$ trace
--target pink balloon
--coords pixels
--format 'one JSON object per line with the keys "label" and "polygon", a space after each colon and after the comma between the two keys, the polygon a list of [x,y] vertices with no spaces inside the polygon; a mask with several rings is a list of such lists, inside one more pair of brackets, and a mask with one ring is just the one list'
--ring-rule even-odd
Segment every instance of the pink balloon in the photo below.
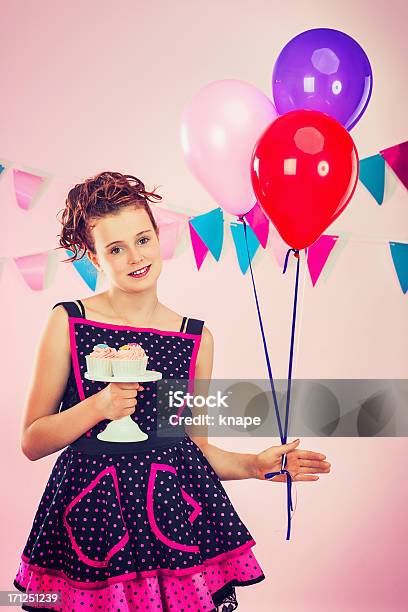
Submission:
{"label": "pink balloon", "polygon": [[198,91],[183,111],[181,129],[181,144],[188,166],[198,180],[224,210],[232,214],[241,215],[252,209],[256,201],[251,182],[251,157],[255,144],[263,132],[278,116],[275,107],[269,98],[254,86],[243,81],[231,79],[211,82]]}

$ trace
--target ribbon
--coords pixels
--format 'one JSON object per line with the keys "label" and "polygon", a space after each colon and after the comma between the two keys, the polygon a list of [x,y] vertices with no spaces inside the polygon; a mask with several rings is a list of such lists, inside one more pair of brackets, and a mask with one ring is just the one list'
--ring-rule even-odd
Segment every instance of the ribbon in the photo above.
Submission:
{"label": "ribbon", "polygon": [[[294,301],[293,310],[288,375],[288,386],[286,402],[285,425],[284,433],[282,433],[282,427],[273,376],[260,308],[252,267],[248,252],[249,265],[252,283],[262,338],[269,377],[280,436],[281,444],[286,444],[287,438],[288,420],[290,401],[293,358],[294,344],[296,324],[296,318],[299,278],[299,250],[290,248],[286,254],[283,271],[284,274],[287,268],[289,255],[293,251],[297,261]],[[293,511],[292,496],[292,479],[289,471],[285,469],[286,461],[286,454],[283,454],[281,464],[281,470],[264,474],[265,478],[271,478],[277,475],[286,474],[287,480],[287,522],[288,522],[286,539],[289,540],[291,531],[291,511]],[[246,245],[248,251],[247,232],[245,218],[241,216],[237,218],[244,224],[244,232]]]}
{"label": "ribbon", "polygon": [[[265,478],[271,478],[277,475],[286,474],[287,481],[287,520],[288,524],[287,535],[286,539],[289,540],[291,531],[291,512],[293,512],[292,493],[292,479],[291,475],[289,471],[285,469],[282,469],[276,472],[272,472],[265,474]],[[283,456],[286,458],[286,455]]]}

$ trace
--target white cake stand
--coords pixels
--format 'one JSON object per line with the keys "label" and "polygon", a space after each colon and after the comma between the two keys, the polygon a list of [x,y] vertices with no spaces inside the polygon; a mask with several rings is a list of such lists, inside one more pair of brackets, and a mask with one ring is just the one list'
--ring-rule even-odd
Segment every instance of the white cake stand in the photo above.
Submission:
{"label": "white cake stand", "polygon": [[[137,423],[129,415],[113,420],[112,420],[103,431],[96,436],[99,440],[111,442],[138,442],[147,440],[149,436],[141,430]],[[101,382],[139,382],[139,383],[156,381],[162,379],[162,373],[151,370],[147,370],[144,374],[129,376],[92,376],[86,371],[84,375],[86,379]]]}

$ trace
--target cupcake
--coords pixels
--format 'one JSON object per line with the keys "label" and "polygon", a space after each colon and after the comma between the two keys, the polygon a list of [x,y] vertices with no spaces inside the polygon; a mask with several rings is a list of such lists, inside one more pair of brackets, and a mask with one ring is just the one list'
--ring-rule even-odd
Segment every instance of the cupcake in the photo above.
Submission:
{"label": "cupcake", "polygon": [[129,377],[140,374],[145,374],[147,366],[148,357],[142,347],[136,343],[130,343],[120,347],[117,352],[112,362],[113,376],[129,376]]}
{"label": "cupcake", "polygon": [[112,376],[112,367],[111,363],[117,352],[115,348],[109,347],[106,343],[101,343],[94,346],[93,350],[90,354],[86,356],[87,369],[89,376]]}

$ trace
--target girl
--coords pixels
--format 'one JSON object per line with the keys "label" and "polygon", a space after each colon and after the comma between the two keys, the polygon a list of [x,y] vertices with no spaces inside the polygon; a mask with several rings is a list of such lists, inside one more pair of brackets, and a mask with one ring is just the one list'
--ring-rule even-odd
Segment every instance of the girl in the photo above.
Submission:
{"label": "girl", "polygon": [[[228,612],[237,608],[235,587],[255,584],[266,578],[252,550],[256,542],[238,516],[220,481],[251,478],[265,480],[264,473],[280,469],[282,454],[287,453],[286,467],[295,481],[310,481],[319,478],[313,474],[330,471],[324,455],[297,449],[298,441],[269,448],[257,454],[228,452],[208,443],[207,436],[190,436],[188,427],[177,440],[157,436],[156,383],[102,383],[85,378],[86,357],[98,342],[117,349],[128,343],[141,344],[149,358],[149,369],[162,371],[165,378],[210,380],[213,360],[213,337],[203,322],[175,312],[157,300],[157,283],[162,267],[159,244],[159,231],[148,203],[162,198],[146,190],[142,182],[133,176],[105,171],[70,190],[61,221],[60,248],[72,250],[74,261],[81,250],[109,281],[109,290],[85,299],[55,304],[40,344],[23,426],[22,452],[33,461],[62,449],[43,493],[14,583],[18,590],[31,594],[30,603],[22,606],[24,610],[72,610],[212,612]],[[96,437],[110,422],[130,414],[149,438],[140,442],[106,442]],[[53,593],[55,601],[41,599],[40,594]],[[285,474],[274,478],[285,483]]]}

